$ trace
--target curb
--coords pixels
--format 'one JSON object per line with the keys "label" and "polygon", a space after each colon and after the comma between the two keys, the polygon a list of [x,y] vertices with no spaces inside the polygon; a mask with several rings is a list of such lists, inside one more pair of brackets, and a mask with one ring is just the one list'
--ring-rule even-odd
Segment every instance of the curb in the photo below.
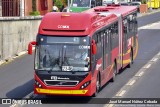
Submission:
{"label": "curb", "polygon": [[145,16],[156,13],[160,12],[160,9],[156,9],[158,10],[152,10],[150,13],[149,11],[146,13],[141,13],[139,14],[141,15],[136,17],[141,17]]}
{"label": "curb", "polygon": [[2,60],[1,62],[0,60],[0,65],[4,64],[6,62]]}
{"label": "curb", "polygon": [[2,60],[0,62],[0,66],[6,63],[12,62],[13,60],[23,55],[27,54],[28,51],[23,51],[17,54],[15,54],[15,56],[7,58],[8,59]]}
{"label": "curb", "polygon": [[[6,63],[8,63],[19,57],[24,55],[28,53],[28,51],[23,51],[21,52],[17,54],[16,53],[14,57],[13,55],[12,59],[11,57],[4,60],[0,60],[0,66]],[[32,51],[36,50],[35,49],[35,47],[33,47]]]}

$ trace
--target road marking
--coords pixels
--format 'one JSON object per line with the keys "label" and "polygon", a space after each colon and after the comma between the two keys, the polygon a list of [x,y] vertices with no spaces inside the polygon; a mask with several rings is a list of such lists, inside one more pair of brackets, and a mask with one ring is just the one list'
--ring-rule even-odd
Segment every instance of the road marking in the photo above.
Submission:
{"label": "road marking", "polygon": [[155,62],[158,60],[157,56],[156,58],[154,58],[150,61]]}
{"label": "road marking", "polygon": [[137,80],[130,80],[126,85],[132,86],[136,81]]}
{"label": "road marking", "polygon": [[147,29],[160,29],[159,27],[160,23],[160,21],[157,22],[156,22],[143,26],[138,28],[138,30]]}
{"label": "road marking", "polygon": [[[143,74],[144,76],[145,71],[149,68],[156,62],[160,59],[160,57],[156,57],[159,56],[160,56],[160,52],[156,54],[152,59],[147,62],[147,64],[142,67],[135,75],[136,76],[134,76],[129,80],[130,81],[126,83],[120,90],[121,91],[117,91],[119,92],[112,97],[113,98],[123,98],[124,94],[129,91],[129,90],[131,87],[132,86],[142,77]],[[114,107],[115,104],[106,104],[102,107]]]}
{"label": "road marking", "polygon": [[119,92],[115,95],[118,97],[122,97],[126,92],[126,90],[123,90]]}
{"label": "road marking", "polygon": [[142,72],[138,73],[140,72],[136,73],[136,75],[134,76],[140,77],[144,74],[143,70]]}
{"label": "road marking", "polygon": [[[32,92],[30,93],[23,98],[22,101],[24,99],[28,99],[35,98],[37,95],[34,94],[34,92]],[[13,104],[9,107],[22,107],[27,104]]]}
{"label": "road marking", "polygon": [[151,64],[146,64],[143,68],[147,69],[151,67]]}
{"label": "road marking", "polygon": [[14,104],[10,106],[8,107],[18,107],[18,105],[16,104]]}
{"label": "road marking", "polygon": [[104,107],[114,107],[114,104],[109,104]]}

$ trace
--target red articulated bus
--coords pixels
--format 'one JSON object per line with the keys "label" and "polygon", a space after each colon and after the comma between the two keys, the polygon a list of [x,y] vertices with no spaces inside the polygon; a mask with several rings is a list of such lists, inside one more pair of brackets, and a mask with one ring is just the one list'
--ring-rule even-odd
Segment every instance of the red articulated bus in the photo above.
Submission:
{"label": "red articulated bus", "polygon": [[97,96],[99,89],[109,81],[114,81],[116,74],[122,69],[128,65],[131,65],[137,54],[138,50],[137,20],[136,19],[137,15],[137,11],[136,7],[132,6],[126,7],[127,6],[112,5],[110,6],[102,6],[93,8],[86,11],[82,13],[71,13],[57,12],[49,13],[43,17],[42,21],[40,25],[36,40],[29,43],[28,48],[28,53],[32,55],[32,46],[35,45],[36,46],[35,53],[35,68],[34,77],[35,81],[34,88],[34,94],[55,95],[82,96]]}

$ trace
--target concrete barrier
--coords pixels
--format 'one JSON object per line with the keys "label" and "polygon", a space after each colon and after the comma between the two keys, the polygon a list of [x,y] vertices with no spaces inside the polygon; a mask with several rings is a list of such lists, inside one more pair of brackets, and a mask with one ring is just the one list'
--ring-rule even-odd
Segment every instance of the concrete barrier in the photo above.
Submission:
{"label": "concrete barrier", "polygon": [[4,17],[0,17],[0,61],[8,60],[8,59],[12,58],[18,54],[19,53],[25,51],[27,51],[28,43],[31,41],[36,39],[36,37],[38,30],[39,25],[41,21],[42,17],[38,16],[40,17],[7,17],[9,18]]}

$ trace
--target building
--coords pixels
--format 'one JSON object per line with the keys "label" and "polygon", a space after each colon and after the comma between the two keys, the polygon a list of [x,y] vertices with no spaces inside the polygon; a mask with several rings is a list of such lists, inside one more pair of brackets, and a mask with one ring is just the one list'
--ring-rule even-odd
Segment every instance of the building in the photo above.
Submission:
{"label": "building", "polygon": [[33,10],[39,11],[40,15],[43,15],[47,13],[48,12],[52,11],[53,1],[54,0],[0,0],[0,17],[5,17],[20,16],[29,16],[32,11],[33,13]]}

